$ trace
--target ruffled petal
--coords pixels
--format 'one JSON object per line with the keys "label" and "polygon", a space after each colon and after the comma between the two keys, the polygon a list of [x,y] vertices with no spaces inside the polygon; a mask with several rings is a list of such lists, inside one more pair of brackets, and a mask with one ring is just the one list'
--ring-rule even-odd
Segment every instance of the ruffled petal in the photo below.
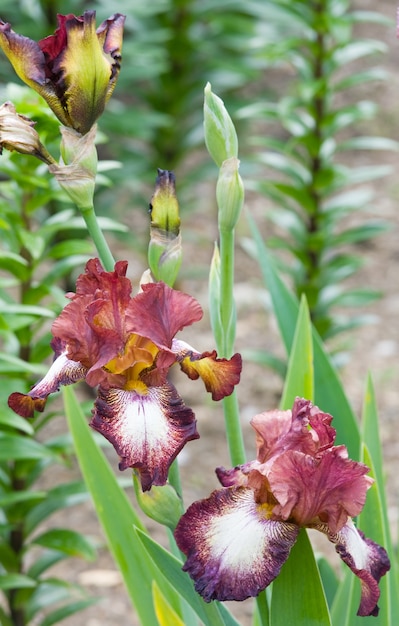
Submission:
{"label": "ruffled petal", "polygon": [[[86,134],[103,111],[107,101],[112,92],[110,85],[114,86],[118,71],[114,68],[114,77],[111,83],[112,72],[113,68],[109,58],[103,52],[95,27],[95,11],[86,11],[82,17],[76,17],[72,15],[66,16],[64,25],[67,35],[67,44],[61,53],[57,62],[57,68],[61,71],[62,81],[59,81],[59,86],[63,93],[63,102],[71,120],[71,126],[81,134]],[[123,18],[120,25],[121,33],[123,28]]]}
{"label": "ruffled petal", "polygon": [[99,393],[90,425],[110,441],[121,458],[119,468],[123,470],[129,467],[137,468],[140,473],[143,492],[150,489],[152,485],[162,485],[166,483],[170,465],[187,441],[198,438],[194,413],[183,402],[172,385],[166,384],[161,387],[148,388],[147,393],[142,395],[134,391],[99,388]]}
{"label": "ruffled petal", "polygon": [[256,505],[251,489],[239,487],[214,491],[209,498],[193,503],[179,521],[175,534],[178,546],[188,557],[183,569],[188,572],[194,581],[196,590],[208,602],[212,600],[242,600],[256,595],[274,580],[288,556],[291,548],[298,536],[299,528],[293,524],[273,521],[266,518],[264,507]]}
{"label": "ruffled petal", "polygon": [[88,383],[94,386],[100,382],[101,378],[96,372],[119,353],[123,352],[126,340],[125,325],[125,311],[131,298],[132,287],[129,279],[125,277],[127,262],[116,262],[114,271],[108,272],[104,271],[98,259],[91,259],[86,266],[85,272],[78,277],[76,294],[68,294],[71,301],[64,309],[52,325],[52,332],[54,336],[62,339],[67,346],[69,358],[79,361],[89,368]]}
{"label": "ruffled petal", "polygon": [[385,575],[390,568],[390,562],[387,553],[384,548],[364,536],[362,532],[355,527],[351,519],[347,523],[337,534],[330,533],[327,527],[317,528],[328,535],[329,540],[335,544],[335,548],[341,558],[361,581],[361,600],[357,614],[360,616],[377,616],[379,609],[377,604],[380,594],[378,584],[382,576]]}
{"label": "ruffled petal", "polygon": [[217,401],[231,394],[236,384],[239,384],[242,366],[241,354],[236,353],[230,359],[218,358],[216,351],[200,353],[194,350],[190,345],[183,341],[178,340],[174,340],[172,348],[183,372],[187,374],[190,379],[195,380],[201,377],[205,385],[207,391],[212,394],[212,399]]}
{"label": "ruffled petal", "polygon": [[14,32],[11,28],[10,24],[0,20],[0,45],[9,60],[18,76],[29,86],[35,90],[47,100],[52,97],[55,97],[55,91],[46,76],[45,57],[38,43],[28,38]]}
{"label": "ruffled petal", "polygon": [[58,391],[61,385],[69,385],[84,379],[86,374],[87,370],[81,363],[73,361],[67,358],[66,351],[56,358],[44,378],[39,382],[26,394],[15,392],[9,396],[8,404],[13,411],[25,418],[34,417],[34,410],[43,412],[47,398],[51,393]]}
{"label": "ruffled petal", "polygon": [[141,293],[137,294],[131,302],[126,313],[126,326],[129,333],[135,333],[148,338],[161,348],[171,349],[172,341],[177,332],[201,319],[203,314],[200,304],[191,296],[173,289],[163,282],[153,283],[143,284]]}
{"label": "ruffled petal", "polygon": [[335,429],[330,426],[333,416],[322,412],[308,400],[296,397],[292,411],[271,410],[257,415],[250,422],[256,432],[257,450],[257,458],[262,463],[268,463],[272,458],[277,457],[287,450],[296,450],[315,457],[319,456],[327,449],[333,446],[335,435]]}
{"label": "ruffled petal", "polygon": [[271,491],[279,503],[274,509],[274,514],[279,518],[285,519],[292,518],[300,525],[307,525],[317,518],[328,524],[331,532],[336,533],[346,523],[348,516],[353,517],[360,513],[364,505],[367,491],[373,481],[370,477],[365,476],[369,468],[363,464],[348,459],[345,446],[339,446],[325,453],[319,461],[303,453],[290,450],[283,454],[275,460],[270,471],[267,476]]}

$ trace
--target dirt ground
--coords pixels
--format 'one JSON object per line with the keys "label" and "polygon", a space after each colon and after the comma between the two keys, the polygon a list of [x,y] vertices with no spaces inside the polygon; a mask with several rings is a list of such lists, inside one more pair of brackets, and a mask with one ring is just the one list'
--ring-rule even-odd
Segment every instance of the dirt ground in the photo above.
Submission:
{"label": "dirt ground", "polygon": [[[347,394],[357,414],[361,414],[362,397],[368,370],[373,375],[381,421],[381,433],[386,470],[390,518],[394,529],[398,525],[399,451],[399,429],[396,421],[399,404],[399,259],[398,238],[399,216],[399,183],[397,177],[398,154],[382,153],[380,162],[392,164],[392,175],[374,183],[378,193],[370,216],[388,220],[391,226],[388,232],[359,249],[366,259],[365,267],[357,274],[353,284],[383,290],[383,298],[369,307],[367,312],[374,317],[373,323],[360,329],[347,338],[350,343],[350,359],[341,372]],[[91,594],[100,598],[98,604],[64,621],[64,626],[134,626],[138,624],[119,574],[104,545],[103,537],[91,505],[87,503],[67,512],[69,525],[87,533],[101,545],[98,560],[92,564],[70,559],[67,564],[53,570],[72,581],[83,584]],[[182,374],[176,381],[178,390],[197,415],[201,439],[187,445],[180,457],[186,504],[197,498],[207,496],[217,483],[213,470],[217,465],[230,465],[223,433],[222,408],[209,404],[202,386],[187,380]],[[247,228],[243,219],[238,230],[236,300],[238,309],[237,350],[260,347],[276,354],[283,354],[274,319],[264,307],[265,295],[257,266],[240,248],[240,238],[246,234]],[[254,414],[278,406],[282,381],[273,373],[249,362],[244,362],[239,398],[248,457],[253,459],[254,442],[248,422]],[[388,38],[389,53],[382,58],[382,64],[392,72],[392,79],[378,87],[377,97],[382,108],[372,133],[399,139],[399,111],[397,105],[399,94],[399,44],[393,31],[376,28],[375,36]],[[214,346],[206,314],[204,320],[190,331],[190,343],[203,350]],[[192,219],[202,239],[209,235],[209,250],[200,254],[211,257],[215,226],[209,219],[209,213],[197,213]],[[180,287],[195,295],[207,309],[206,281],[186,279]],[[257,218],[264,213],[264,198],[248,197],[247,207]],[[234,607],[244,626],[250,625],[250,607],[248,603]],[[392,0],[379,0],[377,9],[394,18],[396,7]],[[190,242],[185,249],[187,262],[196,263],[196,242]],[[375,0],[355,0],[357,8],[376,9]],[[375,163],[379,155],[360,154],[361,164]],[[53,484],[63,480],[64,469],[60,468],[51,474]],[[153,522],[151,526],[156,537],[164,541],[163,530]],[[52,518],[52,524],[65,523],[65,511],[62,516]],[[111,452],[108,457],[116,470],[117,461]],[[367,96],[375,100],[375,85]],[[79,473],[75,468],[69,478]]]}

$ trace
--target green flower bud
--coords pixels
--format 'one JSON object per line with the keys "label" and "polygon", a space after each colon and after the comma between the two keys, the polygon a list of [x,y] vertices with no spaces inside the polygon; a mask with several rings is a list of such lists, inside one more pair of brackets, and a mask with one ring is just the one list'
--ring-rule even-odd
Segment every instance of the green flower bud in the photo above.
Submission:
{"label": "green flower bud", "polygon": [[204,92],[205,96],[204,101],[204,120],[205,142],[209,153],[219,168],[225,160],[238,155],[238,140],[234,125],[226,109],[222,100],[212,92],[210,83],[207,83]]}
{"label": "green flower bud", "polygon": [[134,471],[133,473],[133,483],[138,504],[143,512],[149,517],[159,523],[168,527],[173,531],[184,511],[183,504],[181,499],[172,486],[168,483],[163,486],[152,486],[150,490],[143,492],[141,488],[140,479]]}
{"label": "green flower bud", "polygon": [[242,180],[238,172],[239,162],[237,158],[233,157],[224,161],[220,169],[216,190],[216,195],[218,207],[218,222],[220,231],[230,231],[234,229],[240,216],[244,201],[244,188]]}
{"label": "green flower bud", "polygon": [[151,222],[148,255],[149,266],[154,277],[157,281],[162,281],[169,285],[173,286],[181,265],[182,252],[180,230],[179,208],[175,190],[175,178],[172,172],[159,169],[154,193],[151,200],[150,207]]}

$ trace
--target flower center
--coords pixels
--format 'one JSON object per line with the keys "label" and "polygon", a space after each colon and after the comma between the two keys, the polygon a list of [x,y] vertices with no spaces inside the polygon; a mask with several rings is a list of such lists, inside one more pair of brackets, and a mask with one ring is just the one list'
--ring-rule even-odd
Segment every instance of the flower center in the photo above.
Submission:
{"label": "flower center", "polygon": [[124,388],[130,391],[135,391],[144,396],[147,392],[147,385],[139,379],[142,372],[152,366],[159,351],[158,347],[154,343],[148,339],[139,335],[131,334],[126,342],[123,354],[118,355],[106,364],[105,369],[109,372],[115,374],[121,374],[125,376],[126,380]]}

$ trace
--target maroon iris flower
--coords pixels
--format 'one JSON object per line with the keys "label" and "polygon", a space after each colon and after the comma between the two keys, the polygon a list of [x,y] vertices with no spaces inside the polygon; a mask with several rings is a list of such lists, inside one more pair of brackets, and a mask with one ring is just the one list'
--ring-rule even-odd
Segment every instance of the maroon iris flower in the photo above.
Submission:
{"label": "maroon iris flower", "polygon": [[186,343],[175,338],[176,332],[201,319],[203,310],[195,299],[160,282],[142,285],[140,292],[133,297],[131,281],[126,277],[127,261],[118,261],[113,272],[105,272],[97,258],[87,262],[86,272],[78,277],[76,293],[68,294],[71,301],[54,322],[52,328],[55,359],[46,376],[26,394],[15,392],[9,397],[9,406],[21,416],[32,417],[35,410],[43,411],[48,396],[61,387],[84,379],[90,386],[98,386],[98,396],[95,402],[91,426],[111,442],[120,457],[120,469],[137,468],[140,474],[143,491],[154,485],[162,485],[166,483],[169,466],[187,441],[198,438],[194,413],[184,402],[167,377],[170,369],[176,362],[191,379],[201,378],[215,401],[231,394],[241,376],[241,357],[236,353],[230,360],[218,359],[215,351],[199,353]]}
{"label": "maroon iris flower", "polygon": [[379,580],[390,568],[388,556],[383,548],[364,536],[354,525],[352,518],[360,513],[364,505],[367,491],[374,480],[366,476],[368,468],[364,465],[349,459],[345,446],[334,446],[335,431],[331,426],[332,416],[322,412],[306,400],[297,398],[292,411],[271,411],[257,415],[252,421],[257,441],[257,460],[238,466],[232,470],[218,469],[217,475],[224,488],[213,492],[209,498],[193,503],[179,521],[175,533],[178,546],[188,556],[184,568],[195,581],[195,587],[205,600],[241,600],[257,595],[276,578],[298,536],[301,526],[322,531],[335,546],[341,558],[360,579],[362,591],[358,616],[378,615]]}

